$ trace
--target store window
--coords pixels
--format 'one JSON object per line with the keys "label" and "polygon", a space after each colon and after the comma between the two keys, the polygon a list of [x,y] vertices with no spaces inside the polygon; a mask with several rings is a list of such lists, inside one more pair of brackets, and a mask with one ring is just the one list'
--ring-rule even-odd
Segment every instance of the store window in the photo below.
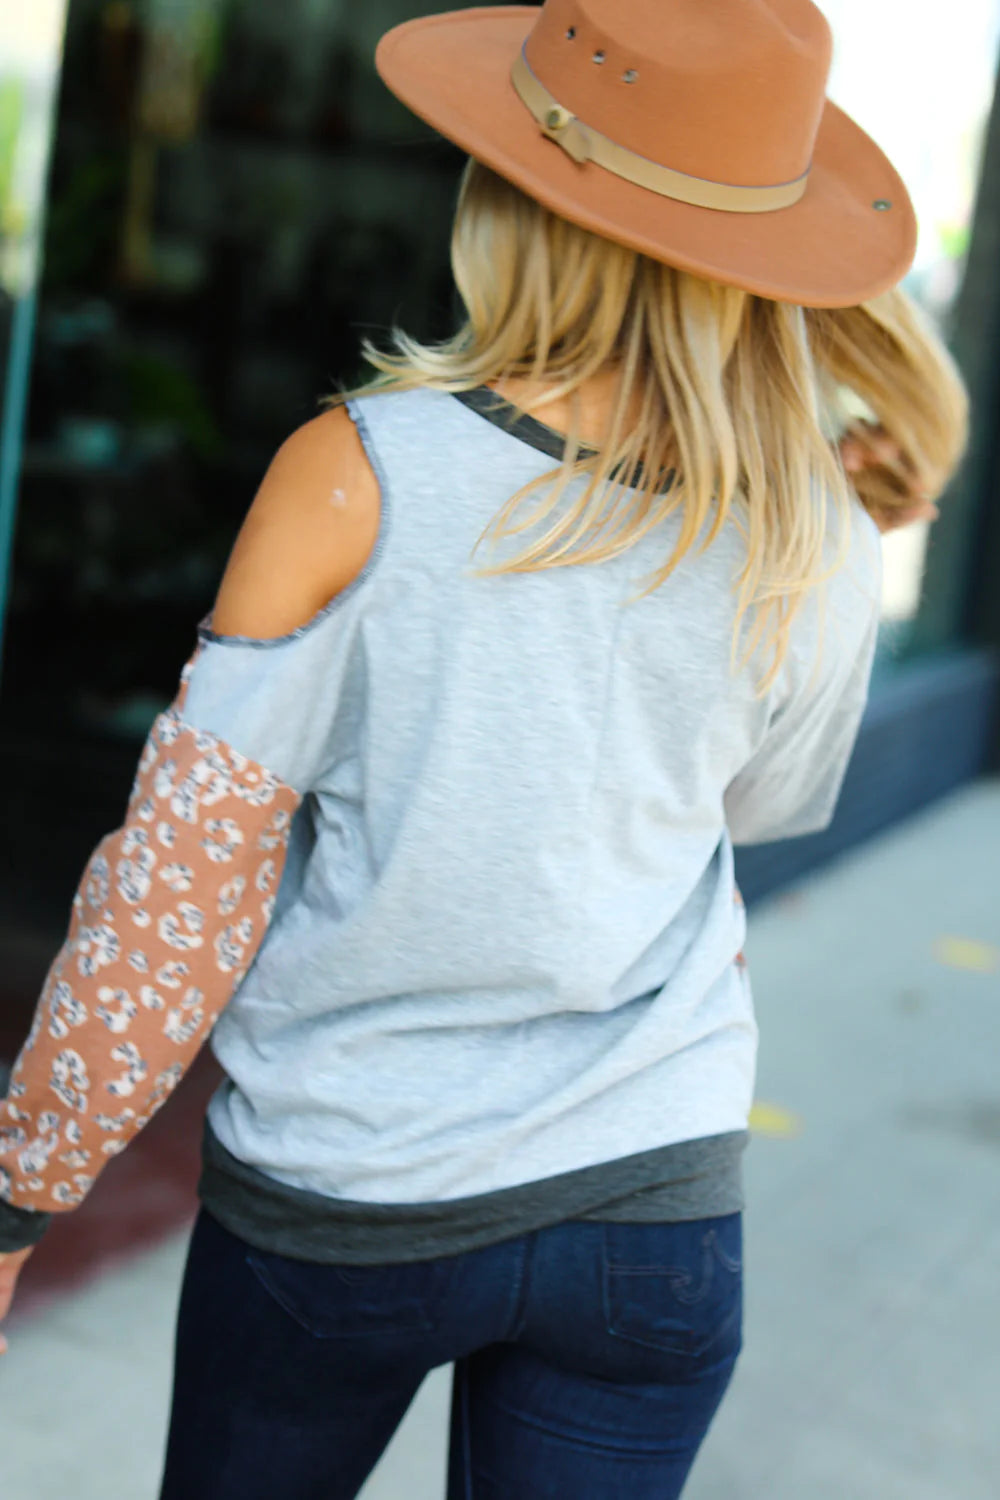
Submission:
{"label": "store window", "polygon": [[415,11],[412,0],[351,6],[300,0],[72,0],[69,11],[11,599],[8,620],[5,721],[54,734],[142,736],[187,650],[193,620],[208,603],[241,516],[277,443],[317,411],[317,398],[356,369],[357,326],[382,327],[398,316],[425,335],[444,327],[450,314],[445,241],[459,154],[434,142],[387,94],[370,65],[378,32]]}

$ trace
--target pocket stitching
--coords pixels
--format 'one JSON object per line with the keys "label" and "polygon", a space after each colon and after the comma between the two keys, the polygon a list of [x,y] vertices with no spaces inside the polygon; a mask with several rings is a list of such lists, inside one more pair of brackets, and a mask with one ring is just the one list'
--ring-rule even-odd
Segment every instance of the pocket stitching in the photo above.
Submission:
{"label": "pocket stitching", "polygon": [[293,1321],[313,1338],[322,1339],[367,1337],[374,1335],[388,1337],[397,1332],[429,1331],[433,1326],[432,1320],[420,1304],[411,1304],[416,1315],[414,1321],[402,1321],[406,1316],[404,1312],[388,1326],[358,1327],[346,1330],[321,1331],[311,1326],[288,1300],[286,1296],[270,1275],[265,1265],[251,1252],[247,1252],[245,1258],[251,1270],[264,1289]]}
{"label": "pocket stitching", "polygon": [[701,1294],[693,1299],[683,1297],[677,1290],[676,1281],[692,1281],[688,1268],[665,1265],[656,1266],[636,1265],[613,1261],[608,1256],[608,1244],[606,1235],[602,1287],[606,1327],[611,1336],[660,1352],[691,1359],[701,1358],[730,1331],[734,1322],[740,1320],[742,1300],[742,1257],[737,1263],[721,1249],[714,1227],[704,1235],[700,1242],[702,1257],[713,1252],[720,1265],[736,1279],[736,1286],[726,1289],[725,1298],[733,1303],[725,1316],[713,1329],[709,1336],[692,1342],[690,1330],[685,1343],[683,1332],[674,1338],[666,1334],[657,1339],[642,1332],[627,1331],[621,1327],[621,1312],[614,1310],[615,1279],[619,1282],[630,1276],[659,1276],[664,1278],[681,1311],[692,1309],[704,1302],[716,1277],[702,1277],[700,1282]]}
{"label": "pocket stitching", "polygon": [[607,1330],[614,1337],[658,1351],[672,1354],[691,1359],[701,1358],[709,1349],[729,1332],[733,1324],[740,1316],[739,1288],[733,1298],[733,1304],[707,1337],[700,1337],[684,1343],[682,1333],[674,1337],[665,1334],[658,1339],[637,1331],[627,1330],[620,1326],[620,1315],[613,1309],[613,1289],[610,1276],[606,1276],[604,1290],[605,1313]]}

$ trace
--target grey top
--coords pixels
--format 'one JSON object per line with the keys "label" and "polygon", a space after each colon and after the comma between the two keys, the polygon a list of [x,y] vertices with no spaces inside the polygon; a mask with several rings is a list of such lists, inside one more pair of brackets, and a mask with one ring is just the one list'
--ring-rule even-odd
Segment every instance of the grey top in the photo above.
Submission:
{"label": "grey top", "polygon": [[[208,1125],[235,1182],[241,1169],[342,1210],[340,1233],[357,1205],[397,1212],[451,1204],[458,1223],[467,1203],[557,1180],[588,1186],[582,1198],[561,1199],[560,1214],[602,1211],[641,1188],[669,1186],[685,1174],[658,1153],[711,1139],[746,1137],[758,1040],[748,972],[741,956],[747,922],[734,880],[733,846],[817,831],[829,824],[866,700],[878,624],[882,557],[877,529],[859,503],[851,505],[849,562],[796,618],[786,665],[764,699],[754,697],[759,672],[730,673],[735,580],[746,557],[741,529],[731,521],[705,553],[692,550],[662,588],[628,603],[672,550],[683,516],[676,512],[624,554],[603,563],[478,579],[470,552],[485,526],[516,489],[552,469],[551,455],[445,393],[419,390],[370,396],[349,406],[381,487],[380,537],[362,576],[303,626],[273,641],[217,635],[204,623],[185,715],[303,792],[271,925],[248,973],[213,1031],[211,1045],[227,1076],[208,1105]],[[635,1160],[658,1163],[653,1177],[606,1179],[585,1174]],[[827,618],[820,652],[821,597]]]}
{"label": "grey top", "polygon": [[354,1202],[413,1204],[484,1195],[674,1144],[747,1129],[758,1039],[748,974],[738,959],[747,926],[734,881],[732,845],[811,832],[829,823],[864,706],[878,625],[881,561],[878,531],[859,503],[853,506],[849,564],[827,585],[827,624],[821,656],[815,593],[796,622],[788,661],[766,699],[755,699],[756,675],[729,673],[735,577],[746,555],[739,527],[730,523],[702,556],[689,555],[664,586],[637,603],[625,603],[677,539],[679,513],[625,554],[601,564],[479,579],[469,555],[483,528],[514,490],[552,468],[551,457],[442,392],[422,390],[370,396],[349,406],[381,486],[382,520],[376,549],[360,578],[301,628],[270,642],[202,633],[206,646],[189,684],[186,714],[307,794],[297,815],[272,923],[245,981],[214,1029],[211,1046],[229,1077],[208,1105],[212,1131],[232,1156],[284,1185]]}

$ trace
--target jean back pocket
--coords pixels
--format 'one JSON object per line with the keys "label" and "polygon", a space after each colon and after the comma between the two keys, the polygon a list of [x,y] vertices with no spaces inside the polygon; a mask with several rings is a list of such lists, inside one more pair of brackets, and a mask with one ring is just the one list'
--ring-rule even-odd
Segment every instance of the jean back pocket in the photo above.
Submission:
{"label": "jean back pocket", "polygon": [[603,1294],[606,1325],[612,1335],[658,1350],[695,1359],[739,1352],[742,1329],[742,1214],[736,1213],[716,1218],[663,1224],[604,1224]]}
{"label": "jean back pocket", "polygon": [[251,1249],[246,1254],[247,1263],[266,1291],[297,1323],[317,1338],[348,1338],[428,1332],[439,1323],[451,1285],[452,1268],[445,1260],[361,1266],[299,1261],[273,1252]]}

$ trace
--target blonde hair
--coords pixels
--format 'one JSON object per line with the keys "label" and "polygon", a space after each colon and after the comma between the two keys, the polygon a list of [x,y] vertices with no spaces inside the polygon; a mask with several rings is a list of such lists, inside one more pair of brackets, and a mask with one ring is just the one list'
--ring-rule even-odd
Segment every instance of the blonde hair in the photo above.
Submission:
{"label": "blonde hair", "polygon": [[[363,391],[430,387],[454,393],[518,376],[547,384],[546,400],[570,397],[597,374],[616,371],[616,395],[600,449],[583,452],[576,418],[567,439],[563,463],[513,494],[480,536],[498,541],[550,521],[514,558],[478,571],[477,577],[594,563],[625,552],[679,507],[683,508],[677,544],[638,598],[663,585],[713,518],[699,555],[731,517],[746,541],[731,666],[745,614],[756,605],[756,622],[740,666],[761,646],[773,649],[773,661],[758,690],[766,694],[786,658],[791,624],[807,594],[841,568],[849,551],[851,491],[835,442],[860,406],[886,427],[932,495],[941,491],[957,465],[966,442],[967,404],[963,383],[944,345],[909,297],[899,288],[857,307],[829,310],[776,302],[675,269],[586,231],[557,216],[473,159],[464,173],[452,237],[452,267],[467,318],[452,338],[426,346],[395,329],[390,353],[365,342],[364,355],[379,374]],[[877,473],[857,481],[858,494],[872,509],[905,503],[899,477]],[[842,523],[840,546],[832,565],[822,569],[832,507]],[[563,513],[555,515],[569,483],[585,474],[589,482]],[[335,405],[358,391],[328,398]]]}

